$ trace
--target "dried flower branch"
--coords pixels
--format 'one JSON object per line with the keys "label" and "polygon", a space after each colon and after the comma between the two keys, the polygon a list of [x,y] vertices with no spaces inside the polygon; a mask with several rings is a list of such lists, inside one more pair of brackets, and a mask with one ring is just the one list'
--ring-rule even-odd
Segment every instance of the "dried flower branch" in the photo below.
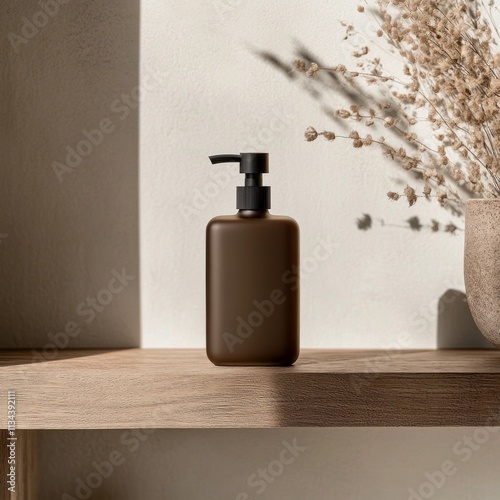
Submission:
{"label": "dried flower branch", "polygon": [[[296,69],[312,79],[320,72],[332,72],[352,89],[354,96],[360,82],[379,87],[381,96],[390,95],[393,101],[381,98],[366,110],[359,102],[353,102],[348,109],[335,109],[334,117],[357,123],[360,127],[388,129],[402,145],[396,147],[389,145],[384,135],[376,139],[355,129],[348,135],[341,135],[332,131],[319,132],[311,126],[305,132],[306,141],[315,141],[320,135],[330,141],[337,138],[351,140],[354,148],[377,145],[386,157],[396,162],[406,170],[417,172],[424,184],[420,195],[413,187],[407,186],[402,193],[389,192],[388,197],[395,201],[404,196],[411,207],[420,197],[434,198],[442,205],[449,203],[462,203],[458,188],[464,187],[477,197],[500,197],[500,71],[499,32],[488,9],[483,0],[376,0],[376,9],[382,22],[374,37],[384,37],[389,46],[399,54],[403,63],[402,76],[395,76],[384,72],[380,58],[372,57],[368,46],[362,46],[352,53],[359,60],[354,71],[340,63],[331,68],[322,67],[316,63],[295,62]],[[346,40],[356,34],[354,27],[343,23]],[[366,14],[365,6],[359,5],[357,11]],[[432,130],[432,141],[427,137]]]}

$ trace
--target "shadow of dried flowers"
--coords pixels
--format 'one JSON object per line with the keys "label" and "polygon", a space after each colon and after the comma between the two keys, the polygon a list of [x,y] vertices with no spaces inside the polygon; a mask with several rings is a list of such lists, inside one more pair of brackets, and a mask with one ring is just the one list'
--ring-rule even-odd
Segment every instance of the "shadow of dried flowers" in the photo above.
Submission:
{"label": "shadow of dried flowers", "polygon": [[[348,134],[345,138],[352,139],[354,144],[357,133],[353,133],[345,116],[340,110],[332,107],[329,101],[340,97],[349,101],[360,108],[368,108],[381,98],[380,94],[371,91],[370,87],[360,85],[352,78],[347,86],[344,76],[336,71],[326,69],[314,75],[314,79],[307,77],[303,71],[297,71],[293,62],[288,62],[277,54],[264,50],[254,50],[256,55],[272,66],[291,82],[299,87],[318,103],[320,109],[327,118]],[[421,174],[415,170],[407,168],[404,162],[408,155],[403,158],[398,158],[401,147],[396,145],[401,138],[401,133],[407,133],[406,118],[404,111],[390,94],[383,95],[383,101],[378,106],[385,107],[383,116],[393,118],[402,124],[399,129],[389,128],[385,131],[390,139],[384,139],[383,143],[377,140],[370,140],[388,151],[392,151],[391,158],[398,167],[403,167],[406,175],[415,180],[421,180]],[[292,58],[296,61],[304,61],[306,65],[317,64],[320,68],[325,68],[319,57],[299,42],[295,41],[296,46]],[[453,215],[461,218],[464,214],[461,204],[447,203],[443,207]],[[419,153],[417,143],[405,142],[405,150],[413,154]],[[458,191],[468,197],[474,197],[474,193],[465,186],[459,186]],[[332,140],[327,132],[319,133],[314,132],[314,139],[320,135],[324,135],[326,140]],[[395,183],[406,187],[405,181],[398,179]],[[350,110],[347,118],[351,118],[354,114]],[[307,141],[312,139],[307,136],[309,129],[305,133]],[[425,197],[429,200],[429,196],[415,195],[419,197]],[[337,134],[333,134],[333,138],[341,137]],[[446,172],[442,176],[449,177]]]}
{"label": "shadow of dried flowers", "polygon": [[387,227],[405,229],[417,232],[421,232],[423,230],[428,230],[433,233],[442,232],[448,233],[454,235],[458,232],[460,232],[464,230],[451,222],[445,224],[441,223],[434,219],[431,219],[430,223],[422,223],[420,218],[417,216],[413,216],[402,223],[398,224],[394,223],[389,223],[381,218],[374,219],[370,214],[364,213],[362,216],[356,219],[356,225],[359,230],[363,231],[367,231],[373,228],[374,223],[382,227]]}
{"label": "shadow of dried flowers", "polygon": [[[463,198],[500,197],[500,144],[497,139],[500,133],[500,122],[497,118],[500,93],[500,77],[497,72],[500,56],[497,47],[500,34],[486,2],[478,1],[466,5],[452,2],[436,5],[435,0],[410,0],[403,2],[377,0],[370,6],[358,3],[357,12],[371,15],[377,26],[360,34],[353,25],[340,22],[345,32],[344,39],[351,43],[352,68],[347,68],[344,64],[324,65],[317,56],[296,41],[295,62],[290,65],[280,57],[268,51],[257,51],[258,55],[300,86],[317,101],[321,109],[337,126],[335,131],[319,131],[311,126],[305,130],[305,139],[310,142],[322,135],[325,140],[348,139],[356,149],[378,145],[385,156],[424,183],[421,193],[408,185],[400,192],[389,192],[388,197],[395,201],[405,197],[411,207],[419,198],[434,199],[457,216],[463,215]],[[380,58],[372,54],[374,49],[396,58],[403,64],[395,74],[386,71],[384,54]],[[341,97],[349,102],[345,108],[333,108],[329,101]],[[366,131],[383,128],[385,134],[376,139]],[[337,131],[349,129],[349,122],[355,126],[347,134]]]}

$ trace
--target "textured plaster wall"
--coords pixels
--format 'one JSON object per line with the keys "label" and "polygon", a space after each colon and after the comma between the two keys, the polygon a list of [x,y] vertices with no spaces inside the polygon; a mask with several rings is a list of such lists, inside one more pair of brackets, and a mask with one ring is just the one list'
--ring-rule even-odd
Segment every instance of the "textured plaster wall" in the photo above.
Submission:
{"label": "textured plaster wall", "polygon": [[[233,175],[228,180],[225,166],[211,167],[206,155],[254,149],[268,151],[271,159],[272,213],[292,215],[301,225],[302,255],[306,262],[301,292],[302,346],[307,347],[383,347],[397,343],[400,333],[408,332],[410,340],[403,347],[434,348],[438,343],[437,301],[449,289],[463,290],[462,269],[463,236],[408,230],[407,219],[416,215],[426,225],[433,217],[444,223],[454,220],[462,228],[463,223],[435,205],[422,202],[410,210],[404,202],[390,203],[384,194],[391,189],[401,190],[406,180],[375,148],[356,150],[346,141],[306,143],[302,133],[308,125],[339,128],[321,109],[343,105],[342,96],[325,89],[320,100],[313,98],[300,80],[291,80],[257,55],[259,51],[270,51],[288,62],[293,61],[296,46],[303,46],[325,64],[349,61],[353,45],[342,44],[343,32],[338,19],[359,21],[361,34],[354,43],[364,44],[363,32],[374,27],[365,26],[354,2],[326,1],[313,2],[216,0],[204,2],[143,2],[141,25],[141,68],[161,68],[169,72],[165,84],[146,94],[141,105],[140,194],[141,202],[142,328],[144,346],[199,347],[204,346],[204,228],[210,217],[235,211],[235,186],[242,180]],[[330,258],[316,267],[306,263],[320,239],[331,240],[336,246]],[[367,214],[372,217],[373,229],[358,230],[357,220]],[[456,300],[451,306],[463,310],[464,300]]]}
{"label": "textured plaster wall", "polygon": [[[138,84],[139,38],[139,6],[135,0],[98,2],[87,0],[51,5],[50,15],[41,7],[48,4],[24,0],[2,2],[0,8],[2,83],[0,93],[0,134],[2,174],[0,185],[0,233],[7,236],[0,238],[0,347],[45,347],[48,359],[53,355],[54,342],[66,347],[121,347],[139,344],[138,185],[138,109],[130,108],[128,117],[117,111],[122,94],[129,94]],[[127,276],[135,276],[119,294],[106,292],[115,269],[120,275],[124,267]],[[75,151],[67,161],[68,147]],[[112,282],[111,286],[116,292],[120,287]],[[87,299],[99,301],[88,306]],[[105,132],[95,131],[103,124]],[[93,145],[85,135],[91,134]],[[80,149],[85,156],[76,157]]]}
{"label": "textured plaster wall", "polygon": [[[100,487],[92,491],[91,500],[136,500],[146,498],[152,500],[246,500],[258,498],[264,500],[407,500],[410,496],[409,489],[420,490],[434,500],[498,500],[497,464],[500,457],[499,434],[493,434],[474,451],[464,443],[464,437],[474,439],[474,428],[432,429],[351,429],[224,430],[156,431],[150,435],[133,436],[129,431],[43,432],[41,436],[42,451],[40,457],[45,473],[41,479],[42,498],[59,499],[66,493],[75,497],[79,481],[98,484],[95,474],[112,456],[118,464],[108,478],[103,479]],[[296,448],[297,457],[293,461],[290,452],[281,455],[284,441]],[[440,474],[444,462],[451,473],[443,480]],[[434,478],[439,487],[432,487],[428,475]],[[277,462],[282,457],[286,463],[281,468]],[[74,452],[75,448],[81,451],[77,457]],[[266,475],[259,478],[260,469]]]}

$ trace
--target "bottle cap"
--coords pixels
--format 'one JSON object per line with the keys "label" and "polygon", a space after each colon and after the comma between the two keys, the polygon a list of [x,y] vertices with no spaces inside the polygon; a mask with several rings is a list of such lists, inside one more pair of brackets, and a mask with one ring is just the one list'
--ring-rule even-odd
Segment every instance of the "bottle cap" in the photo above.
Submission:
{"label": "bottle cap", "polygon": [[237,186],[236,208],[240,210],[268,210],[271,206],[270,191],[271,187],[262,185],[262,173],[269,173],[269,157],[268,153],[242,153],[238,154],[225,154],[208,156],[212,164],[233,162],[240,164],[240,173],[245,173],[245,186]]}

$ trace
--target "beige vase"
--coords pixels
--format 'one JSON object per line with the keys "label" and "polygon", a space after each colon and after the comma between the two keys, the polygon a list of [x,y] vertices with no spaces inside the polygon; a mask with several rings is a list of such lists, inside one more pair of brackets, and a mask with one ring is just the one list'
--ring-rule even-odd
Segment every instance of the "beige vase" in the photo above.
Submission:
{"label": "beige vase", "polygon": [[467,299],[473,318],[484,337],[494,345],[500,348],[500,199],[478,199],[466,201],[465,240],[464,273]]}

